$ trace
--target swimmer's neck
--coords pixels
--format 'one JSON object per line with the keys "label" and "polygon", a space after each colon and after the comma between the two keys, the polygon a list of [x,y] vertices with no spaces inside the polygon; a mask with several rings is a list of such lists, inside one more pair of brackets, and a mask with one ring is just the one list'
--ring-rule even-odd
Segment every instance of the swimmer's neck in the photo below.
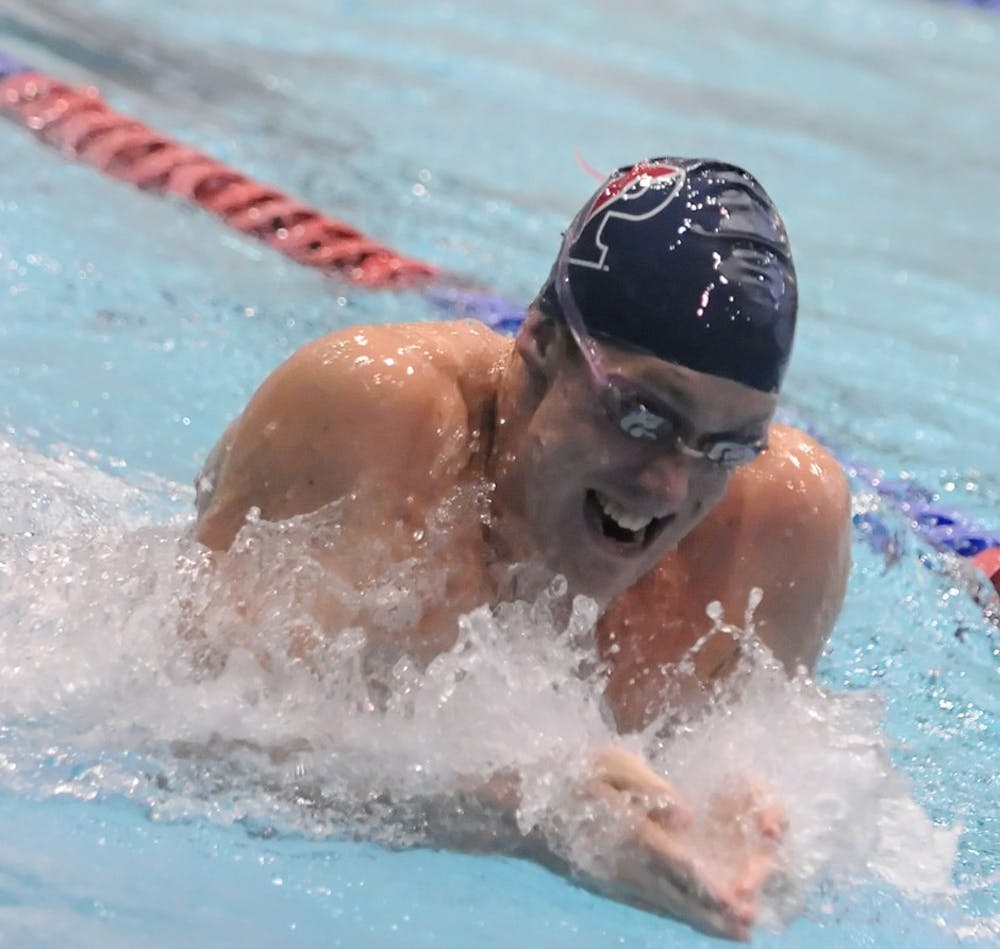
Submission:
{"label": "swimmer's neck", "polygon": [[492,485],[489,518],[484,526],[483,535],[488,548],[491,571],[502,571],[509,566],[538,558],[538,550],[524,517],[523,485],[519,476],[518,457],[525,447],[519,435],[540,400],[538,385],[515,346],[511,345],[504,354],[497,372],[495,393],[484,415],[491,427],[490,434],[483,439],[485,455],[481,469],[487,482]]}
{"label": "swimmer's neck", "polygon": [[[490,447],[481,469],[492,488],[490,495],[490,515],[483,527],[483,537],[487,551],[487,567],[496,600],[520,599],[533,601],[552,581],[557,566],[546,562],[544,543],[527,514],[526,492],[530,486],[525,479],[533,474],[532,465],[522,463],[530,456],[535,436],[530,427],[532,417],[545,395],[547,380],[528,363],[515,343],[504,355],[498,370],[492,409],[492,438],[483,440]],[[591,591],[571,589],[567,602],[578,592],[591,596]],[[608,603],[598,601],[602,610]]]}

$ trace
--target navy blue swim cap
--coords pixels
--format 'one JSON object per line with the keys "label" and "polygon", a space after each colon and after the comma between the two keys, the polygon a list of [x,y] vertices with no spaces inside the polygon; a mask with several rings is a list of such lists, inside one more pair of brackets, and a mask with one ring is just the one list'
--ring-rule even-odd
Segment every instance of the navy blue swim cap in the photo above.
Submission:
{"label": "navy blue swim cap", "polygon": [[[590,335],[767,392],[778,391],[790,355],[797,312],[796,276],[784,225],[772,201],[754,177],[737,166],[722,161],[660,157],[618,169],[581,209],[566,233],[560,255],[574,301]],[[537,300],[543,311],[564,316],[555,284],[559,267],[558,260]]]}

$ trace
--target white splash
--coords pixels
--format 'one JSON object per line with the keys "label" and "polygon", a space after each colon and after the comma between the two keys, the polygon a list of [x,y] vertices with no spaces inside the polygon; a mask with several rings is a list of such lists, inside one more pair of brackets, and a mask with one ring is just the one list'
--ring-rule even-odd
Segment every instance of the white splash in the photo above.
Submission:
{"label": "white splash", "polygon": [[[949,894],[957,831],[935,826],[913,800],[905,781],[889,762],[878,697],[870,692],[831,695],[804,676],[790,681],[752,637],[752,602],[742,627],[727,627],[716,610],[712,622],[740,639],[744,658],[708,712],[686,721],[664,716],[639,736],[617,737],[603,706],[601,671],[592,655],[596,605],[582,597],[568,604],[558,579],[534,601],[473,609],[462,617],[454,645],[427,663],[400,653],[372,655],[363,627],[346,623],[331,636],[302,606],[305,593],[320,583],[354,617],[363,601],[371,623],[403,630],[442,592],[440,578],[424,577],[417,558],[387,563],[377,540],[353,559],[354,576],[332,576],[310,554],[309,536],[336,543],[338,524],[327,513],[279,525],[251,522],[238,539],[241,570],[234,583],[190,537],[189,521],[153,524],[154,499],[74,459],[50,459],[0,441],[0,474],[7,520],[0,543],[0,716],[6,739],[0,762],[0,785],[31,794],[128,795],[160,818],[204,817],[314,835],[350,833],[402,845],[428,839],[434,809],[456,825],[455,839],[497,832],[497,814],[477,813],[464,796],[471,782],[516,771],[523,775],[518,831],[566,832],[567,791],[593,750],[617,741],[642,754],[691,800],[705,800],[716,790],[751,780],[784,802],[788,814],[787,878],[765,907],[766,920],[776,925],[805,906],[820,883],[848,884],[878,874],[908,895]],[[414,539],[431,549],[445,537],[449,512],[444,512]]]}

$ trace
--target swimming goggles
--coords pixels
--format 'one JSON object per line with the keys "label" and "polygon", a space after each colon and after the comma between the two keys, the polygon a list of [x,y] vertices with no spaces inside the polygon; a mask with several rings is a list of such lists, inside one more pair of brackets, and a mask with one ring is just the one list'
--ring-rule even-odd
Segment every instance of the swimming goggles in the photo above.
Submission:
{"label": "swimming goggles", "polygon": [[588,367],[588,373],[609,420],[630,438],[654,440],[662,443],[682,456],[707,462],[724,470],[732,470],[751,462],[765,450],[767,444],[760,440],[748,442],[725,439],[716,440],[702,448],[696,448],[683,438],[679,420],[649,408],[649,398],[629,379],[607,370],[594,339],[585,329],[585,322],[572,293],[569,275],[570,248],[578,236],[585,215],[581,214],[566,233],[557,259],[555,284],[557,297],[567,326]]}

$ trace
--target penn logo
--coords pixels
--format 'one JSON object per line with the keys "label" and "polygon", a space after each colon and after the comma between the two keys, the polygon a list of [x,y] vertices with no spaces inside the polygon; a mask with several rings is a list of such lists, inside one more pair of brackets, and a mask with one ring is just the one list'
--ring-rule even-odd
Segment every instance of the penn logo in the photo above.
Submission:
{"label": "penn logo", "polygon": [[654,217],[668,207],[683,187],[686,177],[684,170],[667,163],[648,160],[639,163],[613,178],[596,198],[586,217],[569,258],[571,264],[597,269],[604,269],[608,246],[603,236],[604,229],[611,220],[639,223]]}

